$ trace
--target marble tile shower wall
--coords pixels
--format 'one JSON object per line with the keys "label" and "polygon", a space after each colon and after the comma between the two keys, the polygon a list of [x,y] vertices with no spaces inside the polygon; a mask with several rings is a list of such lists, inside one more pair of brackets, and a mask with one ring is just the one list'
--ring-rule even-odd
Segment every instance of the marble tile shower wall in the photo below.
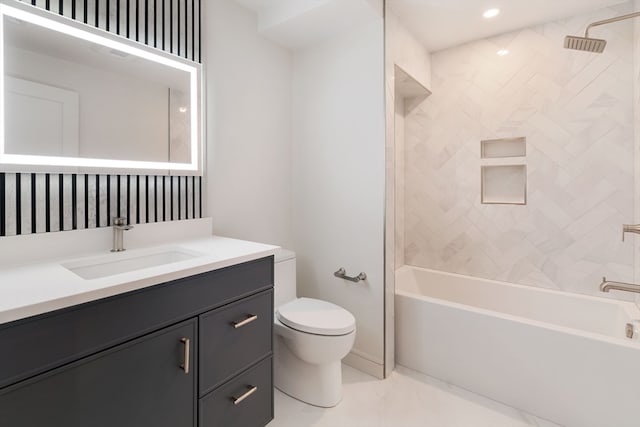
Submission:
{"label": "marble tile shower wall", "polygon": [[200,177],[188,176],[106,175],[71,174],[0,173],[0,236],[7,236],[110,226],[114,217],[125,217],[128,224],[133,224],[202,218],[202,182]]}
{"label": "marble tile shower wall", "polygon": [[[633,238],[621,243],[621,224],[634,221],[633,24],[629,21],[598,29],[598,36],[608,40],[607,49],[600,55],[564,50],[562,44],[565,34],[580,34],[588,23],[631,11],[630,3],[615,7],[470,43],[433,54],[433,95],[406,117],[405,258],[407,264],[480,277],[584,293],[595,293],[603,275],[612,280],[633,281]],[[527,137],[527,206],[480,204],[480,140],[521,136]],[[497,56],[496,51],[507,48],[511,53],[506,56]]]}

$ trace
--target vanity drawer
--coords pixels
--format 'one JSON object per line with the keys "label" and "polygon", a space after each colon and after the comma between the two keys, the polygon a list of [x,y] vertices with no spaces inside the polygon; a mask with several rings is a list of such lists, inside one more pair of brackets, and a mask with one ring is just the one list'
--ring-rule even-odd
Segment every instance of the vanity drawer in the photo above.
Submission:
{"label": "vanity drawer", "polygon": [[269,357],[232,380],[223,385],[200,400],[199,411],[199,427],[260,427],[264,426],[273,419],[273,384],[272,357]]}
{"label": "vanity drawer", "polygon": [[248,366],[272,353],[273,306],[273,290],[268,290],[204,314],[200,316],[199,331],[199,359],[201,365],[199,387],[201,397],[243,370]]}

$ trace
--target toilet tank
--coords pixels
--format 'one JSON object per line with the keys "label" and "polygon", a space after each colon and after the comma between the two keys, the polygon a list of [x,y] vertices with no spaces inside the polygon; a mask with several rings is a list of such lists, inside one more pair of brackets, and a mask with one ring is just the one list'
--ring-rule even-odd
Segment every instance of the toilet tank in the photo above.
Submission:
{"label": "toilet tank", "polygon": [[280,249],[275,253],[274,268],[274,290],[275,294],[274,299],[276,308],[282,304],[294,300],[296,297],[296,262],[295,253],[289,250],[284,249]]}

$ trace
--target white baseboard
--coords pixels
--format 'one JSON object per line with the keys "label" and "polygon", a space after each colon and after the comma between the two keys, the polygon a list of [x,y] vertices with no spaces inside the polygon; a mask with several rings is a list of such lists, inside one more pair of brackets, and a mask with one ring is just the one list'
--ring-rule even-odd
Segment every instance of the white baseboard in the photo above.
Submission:
{"label": "white baseboard", "polygon": [[383,364],[376,363],[363,356],[352,351],[342,360],[345,364],[380,379],[384,379],[384,368]]}

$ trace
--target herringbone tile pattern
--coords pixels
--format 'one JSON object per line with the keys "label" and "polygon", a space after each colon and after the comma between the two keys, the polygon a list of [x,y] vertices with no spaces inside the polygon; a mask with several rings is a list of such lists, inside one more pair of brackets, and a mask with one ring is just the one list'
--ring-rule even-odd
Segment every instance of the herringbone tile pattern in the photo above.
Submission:
{"label": "herringbone tile pattern", "polygon": [[[595,293],[602,277],[624,281],[633,281],[633,241],[621,243],[621,224],[633,221],[634,199],[633,23],[629,21],[598,29],[593,35],[607,39],[609,44],[602,55],[565,50],[562,46],[564,35],[581,33],[589,22],[629,12],[630,4],[624,5],[463,45],[433,54],[433,95],[407,116],[405,124],[406,151],[405,190],[405,256],[407,264],[523,284],[557,288],[584,293]],[[528,197],[526,206],[480,204],[480,139],[527,137],[527,163]],[[511,52],[501,58],[495,52],[505,48]]]}

